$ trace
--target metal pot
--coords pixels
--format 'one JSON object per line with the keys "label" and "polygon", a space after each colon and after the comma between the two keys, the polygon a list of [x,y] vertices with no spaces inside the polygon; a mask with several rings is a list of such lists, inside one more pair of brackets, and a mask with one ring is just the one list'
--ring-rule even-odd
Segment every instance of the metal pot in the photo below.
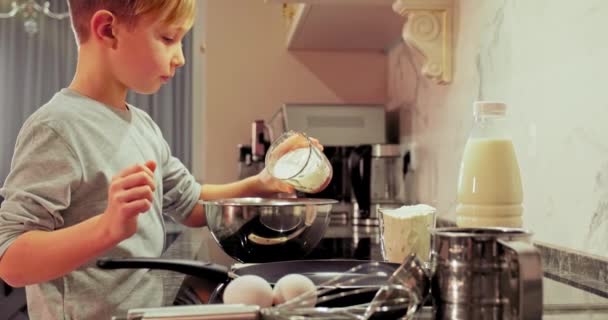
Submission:
{"label": "metal pot", "polygon": [[528,231],[521,229],[497,228],[439,228],[432,231],[432,264],[435,268],[432,282],[433,294],[437,304],[437,319],[489,319],[493,320],[514,319],[542,319],[542,264],[539,251],[530,243],[531,235]]}
{"label": "metal pot", "polygon": [[310,253],[323,237],[329,224],[331,207],[338,201],[329,199],[301,199],[235,198],[203,202],[205,209],[208,227],[214,239],[225,252],[236,260],[249,263],[254,262],[265,262],[300,259]]}

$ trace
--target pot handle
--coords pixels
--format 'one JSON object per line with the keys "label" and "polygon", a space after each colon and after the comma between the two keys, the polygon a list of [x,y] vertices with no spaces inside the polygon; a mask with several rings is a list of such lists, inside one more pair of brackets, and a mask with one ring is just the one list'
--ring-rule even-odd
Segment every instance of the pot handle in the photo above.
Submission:
{"label": "pot handle", "polygon": [[230,278],[229,268],[222,265],[206,262],[193,260],[179,259],[149,258],[100,258],[97,262],[97,266],[102,269],[139,269],[143,268],[154,269],[159,269],[173,271],[220,283],[224,282]]}
{"label": "pot handle", "polygon": [[543,275],[541,258],[537,249],[531,244],[519,241],[508,241],[498,240],[505,250],[507,254],[509,265],[516,264],[512,269],[516,274],[514,278],[517,284],[513,289],[510,295],[511,300],[517,315],[516,319],[527,320],[536,320],[542,318],[543,308],[543,292],[542,279]]}

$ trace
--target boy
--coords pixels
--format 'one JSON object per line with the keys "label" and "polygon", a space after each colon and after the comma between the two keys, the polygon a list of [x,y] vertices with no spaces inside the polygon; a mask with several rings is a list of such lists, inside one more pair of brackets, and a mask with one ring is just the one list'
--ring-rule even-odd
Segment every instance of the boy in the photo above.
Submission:
{"label": "boy", "polygon": [[161,306],[162,283],[146,270],[101,270],[95,267],[96,258],[101,256],[124,257],[160,257],[164,242],[164,228],[161,212],[188,226],[206,225],[203,208],[197,200],[291,192],[291,187],[269,176],[265,171],[254,177],[226,185],[198,185],[180,161],[173,157],[159,129],[147,114],[125,102],[128,89],[147,94],[155,92],[185,63],[180,41],[193,24],[194,0],[69,0],[72,23],[79,45],[77,69],[71,86],[59,92],[25,122],[17,139],[11,171],[1,192],[5,199],[0,210],[0,278],[15,287],[26,286],[30,319],[109,319],[115,315],[124,315],[129,308]]}

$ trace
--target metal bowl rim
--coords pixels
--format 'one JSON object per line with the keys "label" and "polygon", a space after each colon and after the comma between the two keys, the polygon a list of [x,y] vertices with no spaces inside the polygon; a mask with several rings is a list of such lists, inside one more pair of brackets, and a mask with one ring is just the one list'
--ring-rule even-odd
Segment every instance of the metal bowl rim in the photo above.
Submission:
{"label": "metal bowl rim", "polygon": [[206,205],[232,206],[245,207],[288,207],[306,205],[331,205],[338,203],[338,201],[333,199],[309,198],[267,198],[248,197],[244,198],[234,198],[205,201],[199,200],[199,203]]}
{"label": "metal bowl rim", "polygon": [[[494,238],[498,236],[523,237],[530,237],[534,235],[530,230],[522,228],[496,227],[442,227],[438,228],[431,228],[430,231],[432,235],[444,238],[465,238],[469,237],[482,238],[486,237],[490,238]],[[475,231],[484,231],[477,233]]]}

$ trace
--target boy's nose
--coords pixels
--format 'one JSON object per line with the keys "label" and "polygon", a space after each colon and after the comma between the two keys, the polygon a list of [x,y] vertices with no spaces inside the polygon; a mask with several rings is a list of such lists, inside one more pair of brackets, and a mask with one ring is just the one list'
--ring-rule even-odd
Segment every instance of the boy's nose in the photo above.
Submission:
{"label": "boy's nose", "polygon": [[180,67],[184,65],[185,63],[185,58],[183,53],[183,49],[180,47],[177,51],[176,56],[175,54],[171,62],[175,67]]}

